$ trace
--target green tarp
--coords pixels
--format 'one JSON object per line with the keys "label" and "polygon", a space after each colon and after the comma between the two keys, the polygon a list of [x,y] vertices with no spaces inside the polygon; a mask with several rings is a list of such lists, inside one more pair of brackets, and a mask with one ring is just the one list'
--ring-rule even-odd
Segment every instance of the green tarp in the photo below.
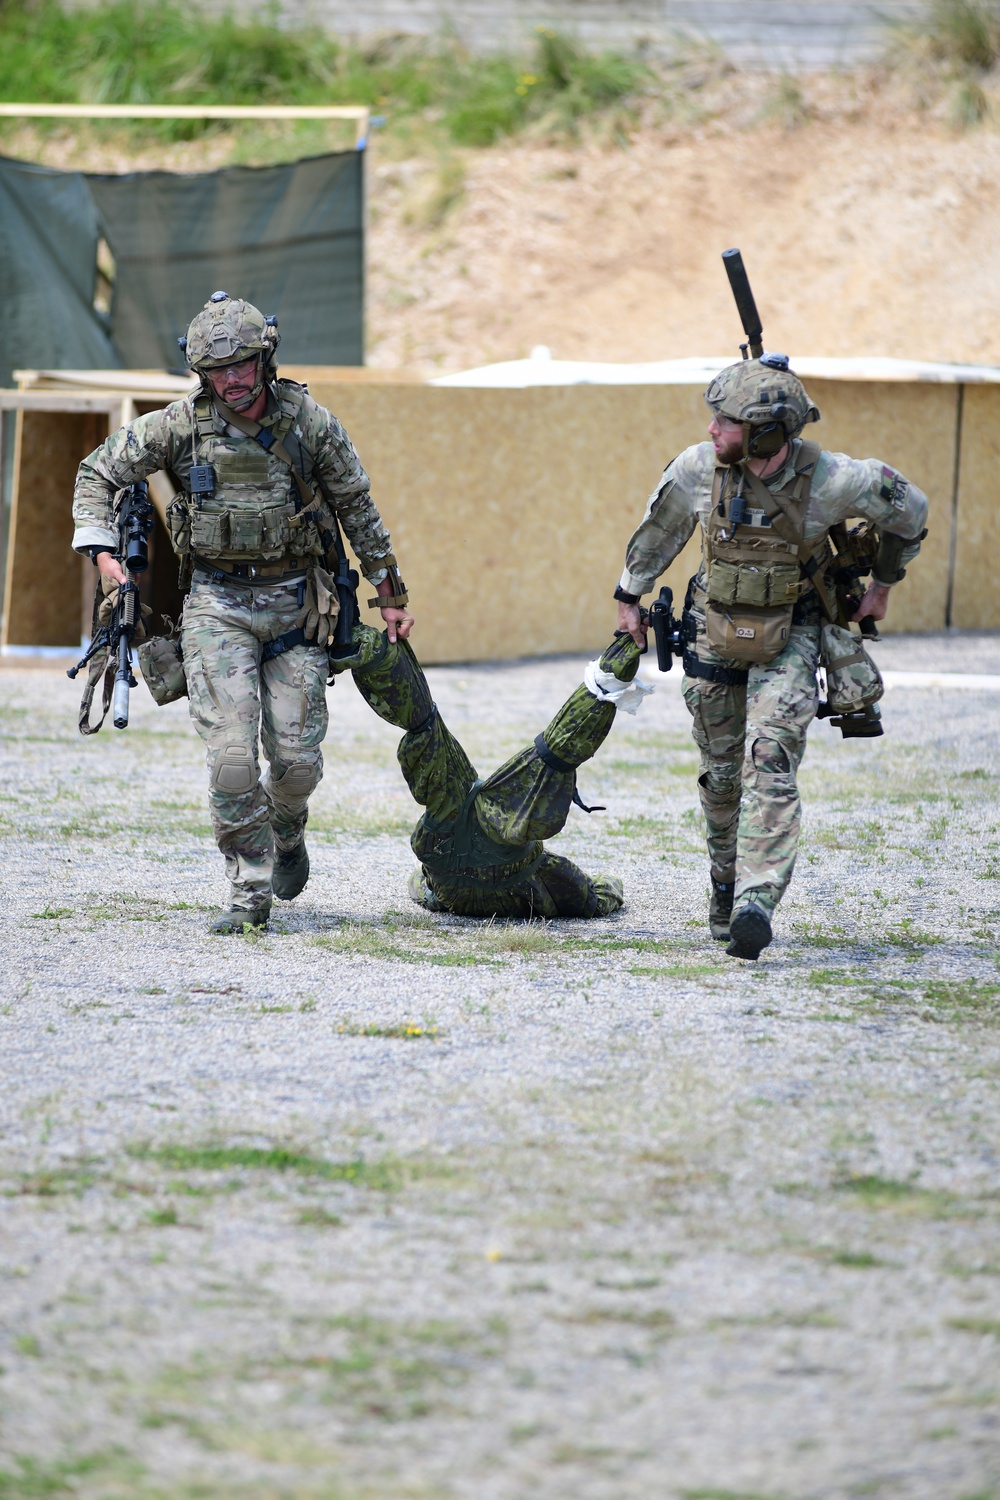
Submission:
{"label": "green tarp", "polygon": [[[356,365],[363,363],[363,153],[354,150],[266,168],[229,168],[206,174],[137,173],[117,176],[57,172],[0,157],[0,284],[4,289],[5,338],[0,355],[0,382],[10,385],[13,368],[176,368],[182,363],[176,340],[211,293],[218,288],[247,298],[278,319],[282,360],[299,363]],[[116,261],[116,278],[109,321],[93,308],[98,234],[104,235]]]}

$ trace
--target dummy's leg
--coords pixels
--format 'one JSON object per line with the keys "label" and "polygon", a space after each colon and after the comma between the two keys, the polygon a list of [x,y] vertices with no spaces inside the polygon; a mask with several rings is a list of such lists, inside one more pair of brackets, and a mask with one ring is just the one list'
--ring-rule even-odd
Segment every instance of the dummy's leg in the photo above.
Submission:
{"label": "dummy's leg", "polygon": [[[617,712],[613,701],[599,698],[583,684],[575,690],[533,745],[522,750],[496,771],[485,783],[477,804],[481,824],[500,842],[520,845],[554,836],[564,827],[576,787],[576,768],[592,757],[604,741]],[[599,660],[600,669],[624,684],[633,680],[641,653],[630,636],[616,637]]]}

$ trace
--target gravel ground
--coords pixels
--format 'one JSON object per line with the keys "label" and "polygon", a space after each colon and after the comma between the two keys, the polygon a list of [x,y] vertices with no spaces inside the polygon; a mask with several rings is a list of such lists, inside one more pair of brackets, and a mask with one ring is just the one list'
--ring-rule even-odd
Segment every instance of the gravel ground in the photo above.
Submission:
{"label": "gravel ground", "polygon": [[[181,704],[160,711],[138,690],[130,730],[81,741],[75,730],[77,688],[51,667],[0,670],[0,834],[6,866],[0,1018],[4,1034],[0,1497],[323,1497],[327,1500],[649,1500],[987,1500],[1000,1495],[1000,1247],[998,1243],[1000,637],[889,638],[878,659],[890,672],[883,740],[851,743],[815,725],[802,778],[807,813],[799,871],[759,965],[729,961],[706,933],[707,876],[679,673],[662,680],[636,721],[621,717],[580,789],[608,811],[574,817],[557,846],[589,867],[624,875],[628,908],[606,922],[484,926],[420,913],[404,896],[413,808],[394,764],[395,733],[372,716],[348,682],[332,691],[326,779],[314,801],[311,884],[261,938],[211,939],[203,929],[224,891],[207,824],[202,751]],[[539,730],[580,676],[581,659],[432,669],[435,697],[479,766],[487,770]]]}

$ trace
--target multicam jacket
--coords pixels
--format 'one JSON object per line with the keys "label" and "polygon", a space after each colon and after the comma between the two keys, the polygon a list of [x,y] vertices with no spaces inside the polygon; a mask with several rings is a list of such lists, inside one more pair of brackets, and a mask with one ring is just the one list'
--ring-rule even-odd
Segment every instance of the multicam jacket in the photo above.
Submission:
{"label": "multicam jacket", "polygon": [[[190,470],[195,463],[210,463],[215,471],[219,502],[246,519],[246,532],[253,533],[252,521],[262,511],[276,517],[274,536],[280,536],[279,525],[301,505],[289,467],[276,455],[227,424],[221,414],[201,398],[202,432],[198,430],[197,393],[137,419],[113,434],[80,464],[74,494],[75,550],[118,546],[112,511],[115,492],[160,470],[167,470],[187,497],[190,493]],[[393,555],[389,534],[370,496],[368,478],[349,439],[338,420],[292,381],[278,380],[270,389],[267,414],[260,420],[262,428],[279,429],[294,420],[281,441],[310,485],[322,483],[367,578],[375,585],[387,575],[383,562]]]}
{"label": "multicam jacket", "polygon": [[[818,542],[836,523],[859,515],[909,542],[903,554],[904,566],[920,552],[919,537],[926,524],[928,501],[923,492],[892,468],[875,459],[857,460],[843,454],[822,451],[816,464],[805,517],[804,540]],[[704,536],[712,504],[713,481],[718,462],[711,442],[690,446],[670,463],[650,498],[643,519],[629,541],[620,588],[637,596],[650,591],[658,577],[681,551],[700,522]],[[801,443],[794,440],[785,465],[764,481],[774,491],[791,481]],[[761,524],[762,513],[749,510],[749,524]]]}

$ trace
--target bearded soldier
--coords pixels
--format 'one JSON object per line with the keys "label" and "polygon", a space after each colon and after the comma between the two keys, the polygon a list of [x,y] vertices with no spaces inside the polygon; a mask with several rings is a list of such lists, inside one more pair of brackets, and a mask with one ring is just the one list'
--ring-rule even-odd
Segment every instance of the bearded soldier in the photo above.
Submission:
{"label": "bearded soldier", "polygon": [[[169,472],[181,489],[167,513],[171,542],[181,561],[181,586],[190,587],[183,611],[181,643],[191,715],[207,750],[210,809],[231,886],[230,906],[211,923],[212,932],[226,933],[266,924],[274,895],[291,900],[305,887],[310,867],[304,837],[308,799],[322,776],[321,743],[327,730],[327,643],[337,606],[329,575],[338,519],[372,585],[391,639],[405,638],[412,624],[389,535],[369,494],[369,480],[341,423],[294,382],[276,377],[277,326],[250,304],[219,291],[209,299],[180,343],[201,384],[198,393],[123,426],[79,465],[74,498],[74,549],[92,556],[108,589],[125,582],[113,521],[115,494],[160,469]],[[258,759],[258,733],[268,766],[262,779]]]}
{"label": "bearded soldier", "polygon": [[[617,592],[619,626],[643,642],[646,625],[638,603],[701,525],[703,563],[689,586],[684,615],[684,692],[701,758],[699,794],[706,821],[711,878],[710,931],[736,957],[755,960],[772,939],[772,916],[791,879],[799,836],[800,803],[796,780],[809,723],[817,712],[821,622],[885,618],[890,589],[919,551],[927,514],[926,495],[889,465],[825,451],[799,434],[820,416],[783,354],[763,354],[725,368],[706,390],[710,440],[686,449],[668,465],[629,544]],[[829,535],[854,515],[876,523],[880,536],[870,583],[852,615],[838,619]]]}

